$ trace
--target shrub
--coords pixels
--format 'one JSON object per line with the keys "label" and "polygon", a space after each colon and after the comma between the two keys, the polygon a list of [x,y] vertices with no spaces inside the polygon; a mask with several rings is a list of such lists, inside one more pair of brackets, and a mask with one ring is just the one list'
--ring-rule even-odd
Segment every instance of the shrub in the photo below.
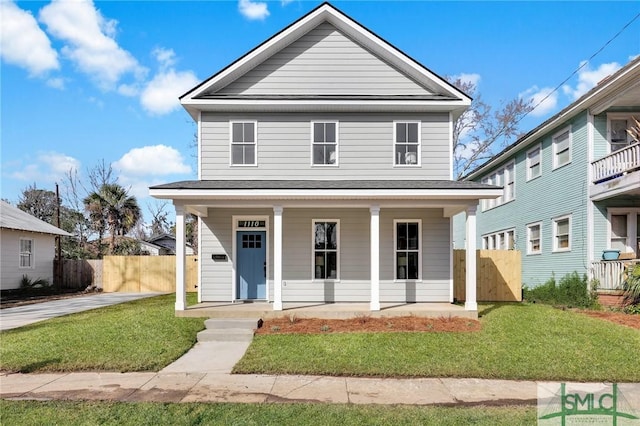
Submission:
{"label": "shrub", "polygon": [[627,276],[623,284],[624,296],[623,303],[633,305],[640,304],[640,264],[636,264],[632,267],[628,267],[627,272]]}
{"label": "shrub", "polygon": [[575,272],[565,275],[557,285],[554,275],[543,285],[533,288],[524,287],[524,299],[533,303],[540,303],[556,305],[563,305],[571,307],[591,308],[597,306],[597,295],[594,291],[590,291],[589,283],[586,275],[581,276]]}
{"label": "shrub", "polygon": [[39,278],[34,281],[26,275],[23,275],[23,276],[20,283],[21,288],[28,289],[41,288],[45,288],[50,287],[50,283],[47,279]]}

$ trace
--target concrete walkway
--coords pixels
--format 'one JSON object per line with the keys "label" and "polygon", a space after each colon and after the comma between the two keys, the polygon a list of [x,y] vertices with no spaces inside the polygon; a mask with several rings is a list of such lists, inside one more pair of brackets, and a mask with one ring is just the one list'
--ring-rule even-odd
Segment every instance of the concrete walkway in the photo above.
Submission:
{"label": "concrete walkway", "polygon": [[165,293],[91,293],[86,295],[82,296],[39,303],[3,309],[0,310],[0,331],[16,328],[52,318],[89,310],[117,304],[148,297],[157,296]]}

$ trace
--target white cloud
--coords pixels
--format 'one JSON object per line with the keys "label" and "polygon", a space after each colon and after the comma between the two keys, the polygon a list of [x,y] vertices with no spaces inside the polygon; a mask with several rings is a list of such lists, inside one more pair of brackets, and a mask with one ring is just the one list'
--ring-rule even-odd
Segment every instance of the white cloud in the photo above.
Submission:
{"label": "white cloud", "polygon": [[238,5],[239,12],[246,18],[250,20],[263,20],[270,15],[269,14],[267,3],[263,2],[257,2],[249,0],[239,0]]}
{"label": "white cloud", "polygon": [[558,102],[558,92],[551,87],[540,88],[537,86],[534,86],[519,94],[519,97],[531,100],[531,106],[536,108],[530,112],[530,115],[538,117],[546,115],[556,109]]}
{"label": "white cloud", "polygon": [[172,147],[164,145],[157,145],[131,149],[112,165],[121,171],[123,175],[128,176],[160,175],[187,174],[191,173],[191,167],[185,163],[183,156],[179,151]]}
{"label": "white cloud", "polygon": [[53,0],[50,4],[41,9],[39,16],[40,20],[47,26],[47,30],[51,35],[68,43],[62,50],[63,54],[74,62],[80,70],[95,80],[99,87],[105,90],[111,90],[122,77],[127,74],[133,74],[137,80],[144,77],[146,71],[130,53],[120,47],[114,39],[117,27],[117,21],[105,19],[95,7],[92,1],[73,2],[61,0]]}
{"label": "white cloud", "polygon": [[476,73],[463,73],[456,75],[452,76],[450,81],[454,81],[459,80],[463,83],[467,83],[472,84],[476,87],[477,87],[481,79],[480,75]]}
{"label": "white cloud", "polygon": [[295,0],[281,0],[281,6],[286,6],[294,1]]}
{"label": "white cloud", "polygon": [[569,84],[563,86],[564,93],[570,96],[573,100],[577,99],[595,86],[603,79],[621,68],[621,65],[616,62],[601,64],[597,69],[591,70],[586,60],[579,63],[582,67],[578,73],[578,81],[577,85],[574,89]]}
{"label": "white cloud", "polygon": [[56,78],[51,78],[47,80],[46,84],[50,87],[61,90],[65,88],[65,81],[62,77],[58,77]]}
{"label": "white cloud", "polygon": [[196,85],[199,81],[192,71],[177,72],[172,69],[160,72],[146,85],[141,94],[140,101],[144,109],[151,114],[160,115],[169,113],[180,107],[180,105],[178,97]]}
{"label": "white cloud", "polygon": [[59,69],[59,65],[57,53],[51,46],[50,40],[38,25],[36,19],[28,12],[21,9],[11,1],[1,0],[0,5],[0,14],[2,21],[0,32],[0,55],[6,62],[14,64],[27,70],[31,76],[39,76],[49,71]]}
{"label": "white cloud", "polygon": [[167,49],[159,47],[160,48],[155,48],[152,52],[152,54],[156,59],[160,65],[161,69],[165,69],[173,66],[176,62],[175,57],[175,52],[171,49]]}
{"label": "white cloud", "polygon": [[75,158],[62,153],[52,152],[38,152],[34,161],[31,162],[18,171],[11,173],[12,178],[29,182],[40,182],[45,183],[60,182],[69,170],[79,170],[80,166],[80,161]]}

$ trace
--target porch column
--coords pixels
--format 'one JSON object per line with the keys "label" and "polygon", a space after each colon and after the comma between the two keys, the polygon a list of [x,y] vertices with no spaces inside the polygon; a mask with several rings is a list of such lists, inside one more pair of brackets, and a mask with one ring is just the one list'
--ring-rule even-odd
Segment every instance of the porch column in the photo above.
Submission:
{"label": "porch column", "polygon": [[380,206],[370,206],[370,231],[371,257],[370,261],[371,265],[371,292],[370,311],[380,311],[380,293],[379,272],[380,268],[379,261],[379,220]]}
{"label": "porch column", "polygon": [[274,265],[274,279],[273,283],[274,287],[274,295],[273,310],[279,311],[283,309],[282,300],[282,216],[283,208],[280,206],[274,206],[274,253],[273,257]]}
{"label": "porch column", "polygon": [[466,260],[465,264],[466,268],[465,310],[471,311],[477,311],[476,292],[476,215],[477,205],[472,206],[468,206],[466,212]]}
{"label": "porch column", "polygon": [[184,206],[180,204],[175,204],[176,218],[176,245],[175,249],[176,255],[176,294],[175,311],[182,311],[186,310],[186,280],[185,265],[186,259],[185,254],[186,252],[185,247],[186,243],[185,212]]}

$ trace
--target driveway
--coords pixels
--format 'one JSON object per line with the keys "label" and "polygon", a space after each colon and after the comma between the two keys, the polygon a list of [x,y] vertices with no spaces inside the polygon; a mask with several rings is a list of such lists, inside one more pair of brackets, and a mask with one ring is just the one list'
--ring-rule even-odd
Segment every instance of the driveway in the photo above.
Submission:
{"label": "driveway", "polygon": [[51,301],[4,309],[0,310],[0,331],[9,330],[52,318],[89,310],[117,304],[149,297],[157,296],[166,293],[102,293],[98,294],[88,294],[85,296]]}

